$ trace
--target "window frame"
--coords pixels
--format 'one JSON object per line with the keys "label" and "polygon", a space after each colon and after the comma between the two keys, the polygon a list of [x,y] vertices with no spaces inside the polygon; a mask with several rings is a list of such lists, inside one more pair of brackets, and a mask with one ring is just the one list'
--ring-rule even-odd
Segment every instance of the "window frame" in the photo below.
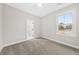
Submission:
{"label": "window frame", "polygon": [[[76,8],[74,8],[72,9],[66,10],[62,12],[58,12],[56,15],[56,34],[61,35],[67,36],[76,37],[76,15],[77,17],[76,12]],[[59,33],[58,26],[58,17],[66,14],[67,13],[72,13],[72,33],[66,34],[68,33],[61,34]]]}

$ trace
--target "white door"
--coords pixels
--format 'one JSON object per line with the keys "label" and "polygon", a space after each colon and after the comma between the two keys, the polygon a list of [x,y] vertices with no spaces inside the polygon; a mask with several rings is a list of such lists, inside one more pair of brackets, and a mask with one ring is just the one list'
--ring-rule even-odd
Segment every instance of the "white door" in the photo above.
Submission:
{"label": "white door", "polygon": [[34,21],[32,20],[27,20],[26,23],[27,21],[26,26],[26,36],[27,40],[34,38]]}

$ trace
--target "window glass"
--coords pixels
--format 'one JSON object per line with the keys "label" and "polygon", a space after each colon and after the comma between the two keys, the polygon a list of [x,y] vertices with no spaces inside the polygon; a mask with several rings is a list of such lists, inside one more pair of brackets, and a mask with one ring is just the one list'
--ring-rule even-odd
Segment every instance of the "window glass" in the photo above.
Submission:
{"label": "window glass", "polygon": [[58,32],[61,34],[63,34],[67,32],[71,32],[72,30],[72,18],[73,16],[71,12],[70,13],[66,13],[62,15],[58,16]]}

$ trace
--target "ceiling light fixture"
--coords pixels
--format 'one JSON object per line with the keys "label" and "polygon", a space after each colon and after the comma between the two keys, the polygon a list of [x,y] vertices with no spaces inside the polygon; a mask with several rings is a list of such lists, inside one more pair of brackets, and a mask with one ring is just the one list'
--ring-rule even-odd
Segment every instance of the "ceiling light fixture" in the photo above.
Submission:
{"label": "ceiling light fixture", "polygon": [[40,3],[36,4],[40,7],[42,7],[44,6]]}

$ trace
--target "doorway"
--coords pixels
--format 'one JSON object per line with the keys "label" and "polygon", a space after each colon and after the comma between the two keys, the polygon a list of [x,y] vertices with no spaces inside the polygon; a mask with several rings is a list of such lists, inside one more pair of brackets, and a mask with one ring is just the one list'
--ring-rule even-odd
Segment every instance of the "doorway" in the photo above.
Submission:
{"label": "doorway", "polygon": [[29,20],[29,18],[26,22],[26,39],[28,40],[34,38],[34,21],[33,20]]}

